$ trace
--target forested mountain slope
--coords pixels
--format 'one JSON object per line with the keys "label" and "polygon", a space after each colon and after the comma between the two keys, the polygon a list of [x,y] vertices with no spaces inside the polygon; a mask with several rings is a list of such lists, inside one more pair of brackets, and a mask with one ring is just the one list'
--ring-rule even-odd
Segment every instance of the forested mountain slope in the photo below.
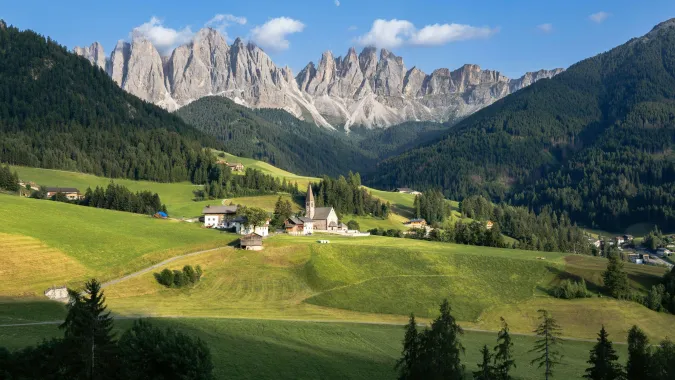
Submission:
{"label": "forested mountain slope", "polygon": [[366,172],[373,169],[376,161],[418,146],[435,138],[449,126],[428,122],[419,123],[413,122],[405,123],[385,129],[372,130],[360,128],[348,134],[318,127],[312,123],[300,120],[282,109],[251,109],[237,104],[229,99],[219,96],[211,96],[202,98],[183,107],[176,112],[184,121],[215,137],[224,144],[224,149],[231,154],[262,160],[288,171],[304,175],[319,176],[325,174],[333,176],[346,174],[350,171]]}
{"label": "forested mountain slope", "polygon": [[423,148],[413,150],[379,164],[377,174],[368,178],[368,183],[385,187],[408,186],[423,189],[441,186],[450,199],[461,199],[471,194],[482,193],[497,199],[508,199],[538,208],[549,205],[555,209],[568,211],[574,220],[590,225],[618,229],[636,222],[648,221],[658,223],[664,228],[675,228],[675,50],[675,19],[659,25],[644,37],[634,39],[610,51],[580,62],[554,78],[540,81],[459,122],[441,141]]}
{"label": "forested mountain slope", "polygon": [[68,52],[64,47],[31,31],[21,31],[0,21],[0,161],[19,165],[80,171],[111,177],[123,177],[161,181],[203,180],[213,158],[202,147],[217,146],[215,140],[198,131],[181,120],[156,106],[145,102],[123,91],[100,68],[93,66],[85,59]]}

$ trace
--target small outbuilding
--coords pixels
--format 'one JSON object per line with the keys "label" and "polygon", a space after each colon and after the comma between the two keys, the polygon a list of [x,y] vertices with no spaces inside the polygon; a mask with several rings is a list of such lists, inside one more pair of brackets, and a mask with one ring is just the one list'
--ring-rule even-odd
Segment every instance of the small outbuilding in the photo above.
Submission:
{"label": "small outbuilding", "polygon": [[263,236],[256,233],[251,233],[246,235],[245,235],[240,238],[240,248],[247,250],[263,250]]}

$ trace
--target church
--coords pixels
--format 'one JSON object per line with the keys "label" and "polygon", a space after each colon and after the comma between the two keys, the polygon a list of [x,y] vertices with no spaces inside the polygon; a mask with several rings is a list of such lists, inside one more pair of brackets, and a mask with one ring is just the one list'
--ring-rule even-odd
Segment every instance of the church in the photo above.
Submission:
{"label": "church", "polygon": [[313,223],[313,230],[338,230],[340,226],[338,223],[338,217],[333,207],[316,207],[311,185],[308,188],[305,205],[306,209],[305,217],[311,219]]}

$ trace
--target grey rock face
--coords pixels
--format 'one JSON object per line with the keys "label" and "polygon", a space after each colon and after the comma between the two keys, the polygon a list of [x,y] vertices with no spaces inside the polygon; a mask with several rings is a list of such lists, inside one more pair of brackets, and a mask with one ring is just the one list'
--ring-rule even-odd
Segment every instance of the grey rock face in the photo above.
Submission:
{"label": "grey rock face", "polygon": [[106,58],[105,53],[102,46],[99,42],[95,42],[88,47],[75,47],[73,50],[74,53],[83,57],[89,60],[93,64],[105,70],[106,68]]}
{"label": "grey rock face", "polygon": [[454,71],[443,68],[427,74],[415,67],[407,69],[402,58],[384,49],[379,52],[375,48],[367,47],[359,55],[352,47],[344,57],[335,57],[331,51],[324,52],[317,66],[311,62],[294,77],[290,69],[277,67],[267,54],[256,46],[237,39],[230,46],[220,32],[206,27],[197,33],[192,42],[178,47],[167,57],[161,57],[157,50],[147,40],[134,40],[131,44],[120,40],[106,63],[101,45],[96,43],[87,48],[75,48],[75,52],[106,70],[115,82],[128,92],[170,110],[174,110],[204,96],[213,95],[225,96],[244,106],[281,108],[298,117],[312,120],[318,125],[330,128],[341,126],[348,130],[351,126],[384,127],[411,120],[445,121],[466,116],[513,92],[544,78],[549,78],[560,73],[562,69],[529,73],[518,79],[509,79],[496,71],[482,70],[476,65],[466,65]]}

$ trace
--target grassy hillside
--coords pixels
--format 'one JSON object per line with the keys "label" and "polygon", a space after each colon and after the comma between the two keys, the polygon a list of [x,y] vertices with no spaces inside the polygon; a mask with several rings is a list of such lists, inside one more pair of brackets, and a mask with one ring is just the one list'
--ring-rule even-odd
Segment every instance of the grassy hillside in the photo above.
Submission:
{"label": "grassy hillside", "polygon": [[41,293],[47,285],[78,282],[84,278],[94,276],[107,279],[141,268],[175,255],[207,248],[226,245],[234,240],[235,236],[202,229],[196,225],[166,220],[153,219],[147,216],[47,201],[22,198],[0,194],[0,215],[4,215],[0,227],[0,261],[4,264],[0,269],[3,279],[0,283],[0,295],[15,295]]}
{"label": "grassy hillside", "polygon": [[[203,339],[210,347],[215,367],[214,372],[217,379],[233,378],[242,379],[308,379],[312,378],[331,379],[390,379],[395,377],[394,365],[400,354],[403,331],[402,326],[324,323],[212,319],[153,319],[152,323],[162,327],[171,327]],[[0,328],[0,341],[11,349],[19,348],[29,344],[34,344],[46,337],[59,337],[62,333],[54,325]],[[563,345],[564,365],[557,367],[556,377],[563,379],[581,379],[592,343],[586,342],[568,341]],[[541,380],[541,373],[528,364],[534,356],[527,351],[534,345],[534,338],[525,336],[513,336],[517,368],[513,371],[517,379],[530,380]],[[479,350],[485,343],[490,347],[495,346],[496,334],[466,331],[461,340],[467,351],[461,358],[469,373],[479,361]],[[116,327],[121,330],[130,327],[132,321],[116,321]],[[622,362],[626,357],[626,345],[616,345]],[[620,341],[626,338],[612,335],[611,340]]]}

